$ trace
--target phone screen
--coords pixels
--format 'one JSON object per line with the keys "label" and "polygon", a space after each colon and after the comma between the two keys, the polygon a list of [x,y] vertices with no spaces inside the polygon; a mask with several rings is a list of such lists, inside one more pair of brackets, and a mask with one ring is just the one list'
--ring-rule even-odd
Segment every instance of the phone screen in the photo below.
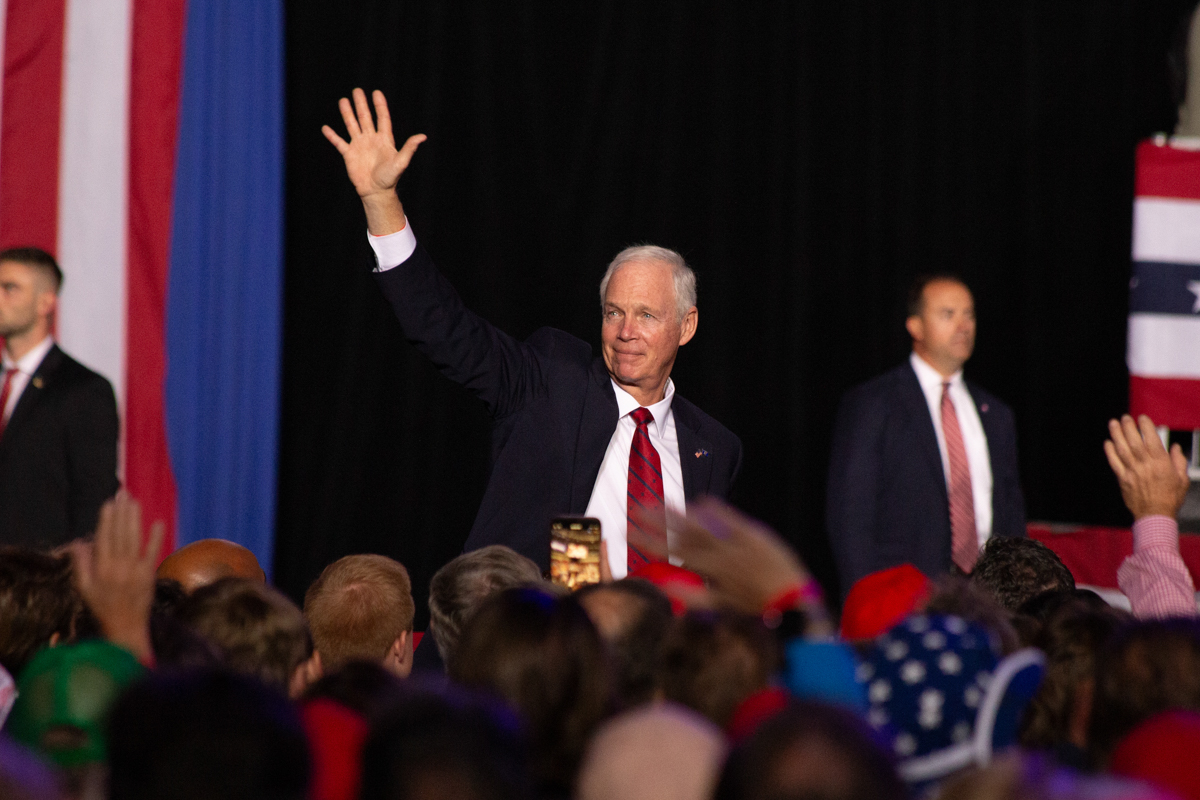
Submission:
{"label": "phone screen", "polygon": [[564,586],[573,591],[581,586],[600,582],[600,558],[601,524],[598,519],[585,517],[563,516],[554,518],[551,523],[550,554],[550,575],[552,582]]}

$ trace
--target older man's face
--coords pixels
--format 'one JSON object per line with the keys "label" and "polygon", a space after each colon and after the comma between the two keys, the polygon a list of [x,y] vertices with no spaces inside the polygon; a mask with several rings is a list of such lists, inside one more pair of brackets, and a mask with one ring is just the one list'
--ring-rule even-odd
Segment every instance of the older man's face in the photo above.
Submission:
{"label": "older man's face", "polygon": [[695,332],[697,315],[694,306],[681,320],[678,314],[671,266],[660,261],[636,261],[622,265],[610,278],[605,297],[602,331],[602,351],[608,370],[614,381],[645,405],[649,405],[661,399],[679,347],[690,339]]}

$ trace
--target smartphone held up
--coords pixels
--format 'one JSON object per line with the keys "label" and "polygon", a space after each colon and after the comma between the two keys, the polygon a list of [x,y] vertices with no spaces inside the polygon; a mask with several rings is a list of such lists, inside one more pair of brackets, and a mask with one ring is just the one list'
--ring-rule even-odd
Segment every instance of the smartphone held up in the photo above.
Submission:
{"label": "smartphone held up", "polygon": [[595,518],[575,516],[560,516],[551,520],[550,555],[550,580],[573,591],[584,585],[600,583],[600,557],[601,523]]}

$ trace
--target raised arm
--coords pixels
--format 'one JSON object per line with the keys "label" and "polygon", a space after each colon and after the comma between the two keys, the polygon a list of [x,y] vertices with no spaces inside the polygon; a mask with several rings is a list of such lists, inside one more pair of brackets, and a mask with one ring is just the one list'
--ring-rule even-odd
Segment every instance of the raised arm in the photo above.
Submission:
{"label": "raised arm", "polygon": [[371,94],[377,122],[373,118],[363,89],[355,88],[352,93],[353,101],[343,97],[339,101],[339,108],[349,136],[348,142],[327,125],[322,127],[322,133],[337,149],[344,159],[348,175],[363,203],[370,233],[379,236],[395,233],[405,228],[405,215],[396,191],[399,179],[409,165],[418,147],[427,137],[423,134],[411,135],[400,149],[396,148],[390,115],[385,97],[378,89]]}
{"label": "raised arm", "polygon": [[1133,515],[1134,553],[1123,562],[1118,571],[1118,585],[1129,598],[1133,612],[1139,619],[1197,615],[1194,584],[1180,553],[1176,516],[1184,501],[1190,484],[1187,472],[1187,461],[1178,444],[1167,452],[1158,436],[1152,421],[1143,415],[1136,422],[1127,415],[1109,423],[1110,439],[1103,444],[1111,468],[1117,477],[1125,503]]}

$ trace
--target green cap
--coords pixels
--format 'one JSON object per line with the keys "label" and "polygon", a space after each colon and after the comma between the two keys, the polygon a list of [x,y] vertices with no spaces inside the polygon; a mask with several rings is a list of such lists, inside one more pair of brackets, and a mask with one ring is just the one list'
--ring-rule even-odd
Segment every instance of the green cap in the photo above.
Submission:
{"label": "green cap", "polygon": [[42,649],[25,667],[17,684],[18,696],[5,729],[18,741],[41,753],[60,766],[67,767],[106,761],[105,727],[109,710],[125,688],[146,671],[133,655],[123,649],[103,640],[88,641]]}

